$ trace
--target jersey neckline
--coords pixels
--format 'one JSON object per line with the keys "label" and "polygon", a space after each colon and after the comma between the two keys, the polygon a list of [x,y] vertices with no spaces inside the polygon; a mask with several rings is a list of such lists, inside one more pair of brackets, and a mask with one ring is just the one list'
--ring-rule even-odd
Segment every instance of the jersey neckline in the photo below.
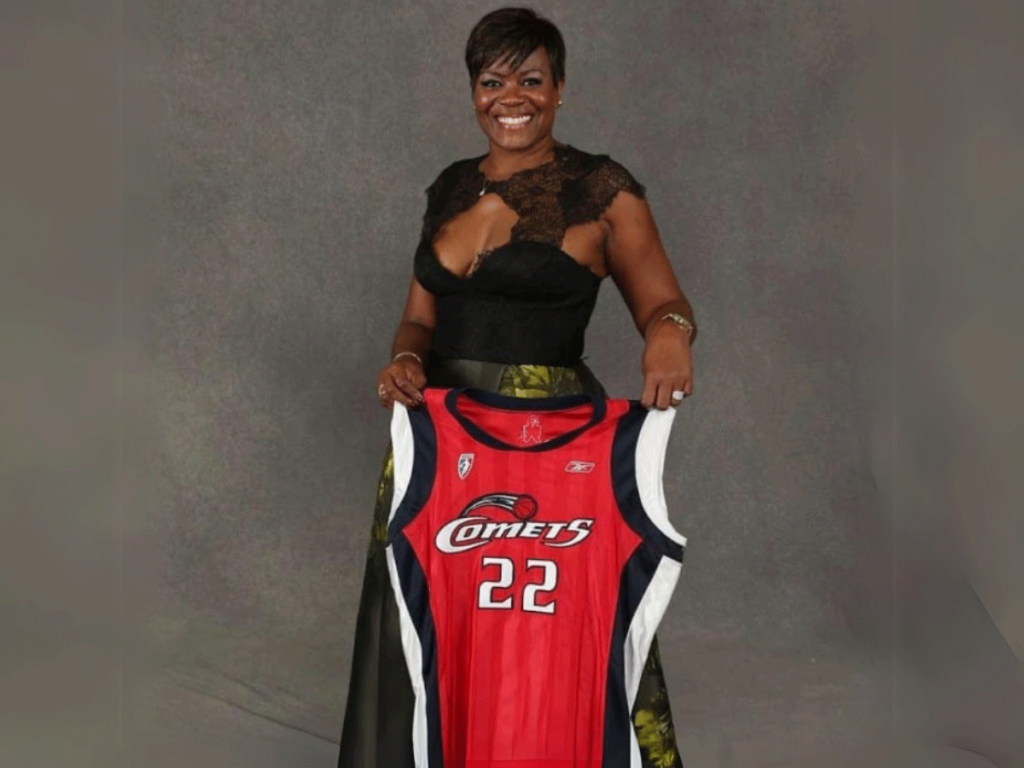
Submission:
{"label": "jersey neckline", "polygon": [[[445,407],[470,436],[487,446],[502,450],[536,452],[555,449],[568,443],[604,419],[607,408],[605,398],[585,393],[537,398],[521,398],[504,395],[472,387],[457,387],[450,390],[445,397]],[[523,446],[505,442],[492,435],[462,413],[457,406],[458,398],[463,395],[482,405],[502,410],[522,412],[549,412],[589,404],[592,408],[592,416],[585,424],[542,443]]]}

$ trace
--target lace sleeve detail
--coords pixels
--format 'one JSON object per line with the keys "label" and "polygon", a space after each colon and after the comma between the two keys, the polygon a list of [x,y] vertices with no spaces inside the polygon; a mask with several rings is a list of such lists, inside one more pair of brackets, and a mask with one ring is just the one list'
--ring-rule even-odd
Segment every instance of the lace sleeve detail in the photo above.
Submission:
{"label": "lace sleeve detail", "polygon": [[601,156],[593,169],[580,179],[579,198],[567,213],[566,227],[598,220],[611,204],[619,193],[624,191],[641,198],[645,198],[646,190],[623,165],[606,156]]}
{"label": "lace sleeve detail", "polygon": [[433,239],[440,225],[445,200],[448,196],[446,192],[450,184],[450,180],[453,175],[454,164],[441,171],[439,175],[426,189],[426,209],[423,216],[421,238],[429,242]]}
{"label": "lace sleeve detail", "polygon": [[[535,240],[560,247],[567,227],[598,221],[619,193],[625,191],[641,198],[645,197],[645,189],[626,168],[606,155],[590,154],[568,146],[558,146],[553,162],[517,173],[503,181],[489,182],[488,190],[500,196],[520,217],[511,232],[511,240]],[[482,176],[478,169],[481,158],[471,158],[450,164],[426,190],[427,202],[420,239],[432,243],[448,220],[472,207],[479,198]]]}
{"label": "lace sleeve detail", "polygon": [[593,174],[594,178],[592,186],[602,199],[606,199],[605,206],[610,205],[615,196],[621,191],[626,191],[642,199],[646,195],[646,190],[625,167],[611,158],[607,158]]}
{"label": "lace sleeve detail", "polygon": [[421,238],[431,242],[445,223],[456,214],[472,205],[474,199],[472,194],[470,170],[479,159],[460,160],[446,167],[426,190],[427,204],[423,219]]}

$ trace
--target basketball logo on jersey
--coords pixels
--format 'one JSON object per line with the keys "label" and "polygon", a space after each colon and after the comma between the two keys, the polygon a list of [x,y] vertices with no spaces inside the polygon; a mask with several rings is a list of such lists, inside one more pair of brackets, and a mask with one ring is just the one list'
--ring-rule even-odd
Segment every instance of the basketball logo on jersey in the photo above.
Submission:
{"label": "basketball logo on jersey", "polygon": [[459,456],[457,467],[458,475],[460,479],[464,479],[469,473],[472,467],[474,459],[474,453],[464,453]]}
{"label": "basketball logo on jersey", "polygon": [[535,415],[530,415],[522,428],[520,439],[525,444],[538,443],[542,442],[542,429],[539,417]]}
{"label": "basketball logo on jersey", "polygon": [[[589,536],[595,520],[587,518],[579,518],[568,521],[549,521],[535,520],[538,509],[537,501],[529,494],[493,493],[476,498],[465,507],[456,518],[441,527],[435,537],[435,544],[442,553],[453,554],[483,546],[497,539],[534,539],[547,546],[562,548],[576,546]],[[510,514],[517,520],[513,522],[493,518],[480,513],[487,510],[501,510]]]}

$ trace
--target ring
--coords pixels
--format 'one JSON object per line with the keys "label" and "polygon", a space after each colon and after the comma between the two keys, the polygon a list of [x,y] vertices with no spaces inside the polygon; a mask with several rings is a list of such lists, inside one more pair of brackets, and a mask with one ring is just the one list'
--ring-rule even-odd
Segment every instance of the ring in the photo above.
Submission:
{"label": "ring", "polygon": [[676,390],[671,393],[671,399],[674,401],[681,401],[686,395],[684,391],[680,390]]}
{"label": "ring", "polygon": [[383,384],[381,384],[378,388],[377,393],[380,398],[384,398],[386,394],[386,390]]}

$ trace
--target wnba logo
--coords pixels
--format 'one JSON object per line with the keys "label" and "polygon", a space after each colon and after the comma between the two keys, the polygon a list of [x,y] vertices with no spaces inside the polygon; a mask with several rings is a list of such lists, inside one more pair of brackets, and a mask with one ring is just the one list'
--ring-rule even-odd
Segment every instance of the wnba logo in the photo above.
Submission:
{"label": "wnba logo", "polygon": [[464,479],[469,473],[473,465],[474,457],[474,453],[464,453],[459,456],[457,467],[457,472],[460,479]]}

